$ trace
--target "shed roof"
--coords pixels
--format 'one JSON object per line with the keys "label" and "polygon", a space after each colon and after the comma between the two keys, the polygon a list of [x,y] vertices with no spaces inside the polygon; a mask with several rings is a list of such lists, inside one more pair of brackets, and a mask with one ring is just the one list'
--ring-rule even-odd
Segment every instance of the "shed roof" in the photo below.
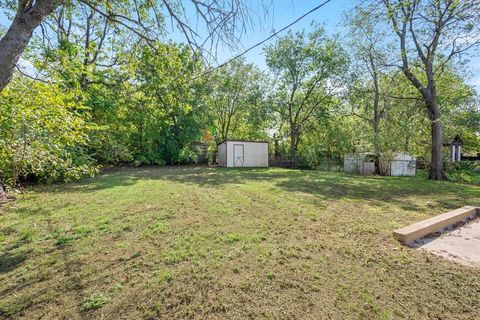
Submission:
{"label": "shed roof", "polygon": [[216,144],[219,145],[225,142],[230,141],[237,142],[241,142],[258,143],[267,143],[268,145],[268,141],[263,141],[247,140],[230,139],[226,139],[222,141]]}

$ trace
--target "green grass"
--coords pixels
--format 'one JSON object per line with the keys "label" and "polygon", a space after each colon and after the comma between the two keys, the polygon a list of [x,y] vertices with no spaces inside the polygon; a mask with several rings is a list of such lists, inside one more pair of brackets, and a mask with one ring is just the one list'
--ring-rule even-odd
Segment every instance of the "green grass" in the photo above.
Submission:
{"label": "green grass", "polygon": [[216,168],[153,167],[149,168],[127,168],[78,183],[34,188],[0,210],[0,318],[47,319],[123,318],[128,319],[180,319],[191,318],[246,319],[306,319],[474,319],[480,317],[480,272],[401,245],[391,237],[392,230],[463,205],[480,205],[480,186],[430,181],[420,178],[365,177],[326,172],[276,169],[233,170]]}
{"label": "green grass", "polygon": [[104,295],[100,293],[95,293],[97,294],[92,294],[91,296],[84,300],[83,305],[82,303],[83,310],[93,310],[101,308],[101,307],[109,301],[109,298]]}

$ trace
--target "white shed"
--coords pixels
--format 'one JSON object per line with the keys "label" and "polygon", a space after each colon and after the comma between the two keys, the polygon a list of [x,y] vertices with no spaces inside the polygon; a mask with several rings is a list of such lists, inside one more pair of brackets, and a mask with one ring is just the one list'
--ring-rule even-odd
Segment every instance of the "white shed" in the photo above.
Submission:
{"label": "white shed", "polygon": [[403,153],[399,152],[401,153],[396,153],[389,157],[384,156],[380,158],[380,164],[382,172],[385,172],[386,175],[393,176],[416,176],[416,159],[411,155],[407,153]]}
{"label": "white shed", "polygon": [[[411,155],[407,153],[395,153],[393,154],[381,154],[379,159],[380,171],[380,175],[393,176],[415,176],[416,172],[416,159]],[[349,173],[353,173],[366,175],[375,173],[375,158],[374,154],[362,153],[356,153],[354,154],[346,154],[344,158],[344,172]]]}
{"label": "white shed", "polygon": [[217,145],[218,152],[217,157],[219,166],[232,167],[268,167],[268,142],[262,141],[252,141],[230,140],[225,140]]}
{"label": "white shed", "polygon": [[366,175],[375,173],[375,163],[373,159],[373,155],[365,153],[357,153],[353,154],[346,154],[344,158],[344,172],[348,173],[352,173]]}

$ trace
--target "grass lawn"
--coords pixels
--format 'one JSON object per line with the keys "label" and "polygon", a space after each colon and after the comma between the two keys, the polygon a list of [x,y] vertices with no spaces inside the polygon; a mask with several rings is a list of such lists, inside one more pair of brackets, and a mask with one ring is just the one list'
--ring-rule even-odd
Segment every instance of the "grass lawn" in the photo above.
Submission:
{"label": "grass lawn", "polygon": [[365,177],[326,172],[277,169],[236,170],[215,168],[169,167],[127,168],[78,183],[36,188],[0,209],[0,318],[49,319],[206,319],[458,319],[480,319],[480,270],[461,266],[401,245],[391,237],[392,230],[463,205],[480,205],[480,187],[448,182],[434,182],[419,178]]}

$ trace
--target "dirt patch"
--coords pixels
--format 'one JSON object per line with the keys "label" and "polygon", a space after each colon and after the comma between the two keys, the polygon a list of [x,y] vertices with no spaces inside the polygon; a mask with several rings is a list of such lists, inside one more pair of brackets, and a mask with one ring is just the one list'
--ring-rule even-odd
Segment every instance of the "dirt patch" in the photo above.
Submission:
{"label": "dirt patch", "polygon": [[441,232],[423,238],[416,241],[413,246],[449,260],[454,261],[463,265],[476,267],[480,267],[480,219],[477,218],[462,224],[451,227]]}

